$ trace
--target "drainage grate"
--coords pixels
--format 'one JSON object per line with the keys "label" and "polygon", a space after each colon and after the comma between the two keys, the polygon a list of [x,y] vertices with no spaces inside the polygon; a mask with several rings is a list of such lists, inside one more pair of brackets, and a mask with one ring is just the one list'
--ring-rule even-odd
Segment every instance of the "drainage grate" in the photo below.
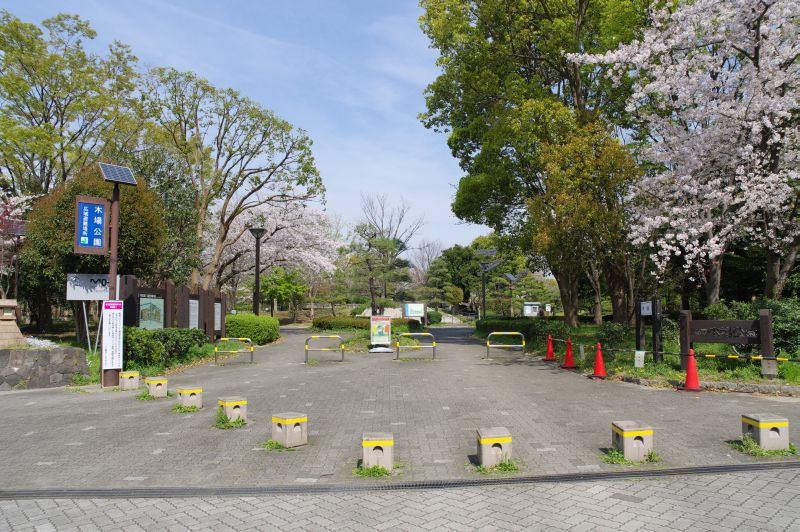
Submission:
{"label": "drainage grate", "polygon": [[602,481],[730,473],[800,469],[800,461],[786,461],[780,462],[644,470],[601,472],[495,478],[482,478],[432,481],[418,481],[387,484],[370,484],[288,485],[282,486],[202,488],[180,487],[72,489],[34,489],[0,490],[0,499],[51,499],[55,498],[72,499],[95,498],[100,499],[123,498],[178,498],[201,497],[236,497],[293,494],[297,495],[339,492],[357,492],[440,489],[546,483]]}

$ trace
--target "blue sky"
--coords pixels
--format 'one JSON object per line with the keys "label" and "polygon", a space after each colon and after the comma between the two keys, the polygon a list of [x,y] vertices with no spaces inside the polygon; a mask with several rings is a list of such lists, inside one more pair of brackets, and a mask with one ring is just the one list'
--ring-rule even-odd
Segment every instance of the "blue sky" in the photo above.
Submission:
{"label": "blue sky", "polygon": [[404,197],[427,222],[419,236],[431,240],[440,240],[447,246],[456,243],[464,244],[489,230],[484,227],[459,223],[449,208],[461,172],[446,145],[446,136],[426,130],[415,117],[424,109],[423,89],[436,75],[435,54],[416,24],[421,11],[415,0],[166,1],[12,0],[4,7],[25,21],[36,23],[59,12],[76,13],[90,22],[99,35],[91,47],[105,48],[114,39],[129,44],[144,66],[169,66],[195,72],[222,87],[233,87],[273,110],[293,124],[308,131],[314,142],[314,152],[327,189],[327,208],[350,223],[358,217],[361,192],[382,192],[391,197]]}

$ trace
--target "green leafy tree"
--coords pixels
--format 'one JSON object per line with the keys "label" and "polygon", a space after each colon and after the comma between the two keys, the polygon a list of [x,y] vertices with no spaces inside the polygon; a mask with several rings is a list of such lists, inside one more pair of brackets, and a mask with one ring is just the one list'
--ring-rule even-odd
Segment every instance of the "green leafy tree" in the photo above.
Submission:
{"label": "green leafy tree", "polygon": [[[304,296],[308,290],[308,286],[304,284],[302,274],[297,271],[290,271],[280,267],[275,267],[271,273],[261,276],[261,291],[262,297],[272,301],[276,301],[289,304],[292,318],[296,320],[299,310],[299,306]],[[271,305],[271,315],[274,315],[274,309]]]}
{"label": "green leafy tree", "polygon": [[[529,244],[536,216],[530,216],[534,209],[548,207],[536,197],[548,194],[541,154],[542,147],[563,144],[583,126],[599,121],[609,121],[625,132],[635,125],[623,105],[630,91],[630,82],[613,85],[604,74],[607,67],[581,67],[568,60],[564,52],[604,52],[632,39],[647,20],[648,0],[617,0],[564,2],[552,0],[422,0],[421,27],[440,54],[438,62],[443,72],[426,90],[427,112],[420,117],[427,128],[449,132],[448,144],[465,174],[460,180],[452,208],[459,219],[491,226],[499,235],[510,236],[520,244]],[[538,252],[553,251],[543,257],[560,286],[566,321],[574,324],[582,275],[581,260],[568,257],[581,236],[567,230],[551,235],[552,246],[540,246]],[[603,264],[607,275],[629,272],[624,266]],[[560,246],[556,245],[555,236],[564,237]],[[619,255],[603,253],[610,260]],[[616,283],[626,284],[624,277]],[[537,217],[546,218],[545,211]]]}
{"label": "green leafy tree", "polygon": [[[67,273],[108,273],[108,257],[97,255],[80,255],[72,252],[75,227],[75,195],[87,195],[105,198],[111,198],[112,185],[104,180],[97,167],[93,165],[82,170],[76,177],[36,202],[29,215],[27,235],[20,253],[21,295],[30,310],[33,322],[40,327],[47,327],[51,322],[51,306],[64,303]],[[122,274],[132,274],[147,281],[154,279],[165,238],[165,228],[163,208],[159,198],[141,181],[136,187],[123,187],[120,196],[120,214],[118,272]]]}
{"label": "green leafy tree", "polygon": [[12,195],[37,195],[46,193],[58,184],[65,182],[84,166],[107,155],[105,141],[128,120],[136,78],[134,67],[136,60],[127,46],[115,41],[104,56],[89,53],[84,47],[84,42],[95,38],[96,33],[87,22],[74,15],[60,14],[43,22],[44,31],[36,25],[23,22],[3,9],[0,13],[0,146],[0,167],[3,188]]}

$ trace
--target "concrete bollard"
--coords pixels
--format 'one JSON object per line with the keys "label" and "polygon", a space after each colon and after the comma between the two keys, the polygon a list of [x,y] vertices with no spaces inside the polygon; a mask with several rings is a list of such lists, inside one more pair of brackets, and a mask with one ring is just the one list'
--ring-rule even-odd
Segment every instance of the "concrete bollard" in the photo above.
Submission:
{"label": "concrete bollard", "polygon": [[119,386],[120,390],[126,391],[133,390],[137,390],[139,386],[140,375],[138,371],[123,371],[119,373]]}
{"label": "concrete bollard", "polygon": [[623,452],[624,458],[627,460],[639,462],[645,461],[648,453],[654,449],[653,442],[653,437],[654,431],[650,426],[638,421],[614,421],[611,426],[612,430],[612,446],[617,449]]}
{"label": "concrete bollard", "polygon": [[237,396],[230,397],[218,398],[218,405],[222,406],[225,414],[229,421],[232,422],[240,419],[247,420],[247,401],[245,398]]}
{"label": "concrete bollard", "polygon": [[789,448],[789,422],[787,418],[769,414],[749,414],[741,416],[742,428],[742,436],[750,435],[755,442],[764,450],[781,450]]}
{"label": "concrete bollard", "polygon": [[202,408],[203,404],[202,399],[203,389],[199,387],[183,387],[181,388],[176,388],[176,392],[178,396],[178,403],[185,407],[195,407],[199,409]]}
{"label": "concrete bollard", "polygon": [[305,413],[288,412],[273,415],[272,420],[272,439],[284,447],[289,448],[305,445],[308,443],[308,436],[307,429],[308,419]]}
{"label": "concrete bollard", "polygon": [[477,452],[479,465],[486,467],[493,467],[505,460],[510,460],[512,456],[512,438],[508,429],[504,427],[494,427],[478,429],[477,434]]}
{"label": "concrete bollard", "polygon": [[154,397],[158,398],[162,398],[167,397],[168,385],[168,380],[164,377],[149,377],[145,379],[145,384],[147,385],[149,394]]}
{"label": "concrete bollard", "polygon": [[362,437],[362,468],[368,468],[378,466],[386,469],[392,472],[394,465],[393,454],[394,442],[393,433],[364,433]]}

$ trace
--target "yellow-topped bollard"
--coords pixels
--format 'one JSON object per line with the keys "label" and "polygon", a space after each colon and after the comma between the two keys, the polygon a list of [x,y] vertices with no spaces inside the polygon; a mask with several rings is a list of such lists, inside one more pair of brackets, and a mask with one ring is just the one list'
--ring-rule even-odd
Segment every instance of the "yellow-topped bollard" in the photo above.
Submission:
{"label": "yellow-topped bollard", "polygon": [[512,437],[508,429],[504,427],[494,427],[478,429],[477,434],[477,452],[479,465],[486,467],[492,467],[497,465],[504,461],[510,460],[512,456]]}
{"label": "yellow-topped bollard", "polygon": [[229,397],[218,398],[218,405],[222,407],[227,419],[231,422],[241,419],[247,422],[247,401],[245,398],[237,396],[233,396]]}
{"label": "yellow-topped bollard", "polygon": [[393,433],[364,433],[362,437],[362,468],[368,468],[378,466],[392,472],[394,465],[393,456],[394,444]]}
{"label": "yellow-topped bollard", "polygon": [[119,373],[119,386],[120,390],[126,391],[133,390],[137,390],[139,386],[140,377],[140,373],[137,371],[123,371]]}
{"label": "yellow-topped bollard", "polygon": [[159,375],[158,377],[149,377],[145,378],[145,384],[147,385],[149,394],[154,397],[159,398],[163,398],[167,397],[168,393],[168,379]]}
{"label": "yellow-topped bollard", "polygon": [[308,419],[307,415],[303,413],[291,412],[272,415],[272,440],[276,441],[282,446],[286,448],[297,447],[308,444],[308,435],[307,431]]}
{"label": "yellow-topped bollard", "polygon": [[202,408],[203,404],[202,400],[203,388],[194,386],[196,387],[180,387],[175,389],[178,396],[178,403],[185,407],[195,407],[199,409]]}

